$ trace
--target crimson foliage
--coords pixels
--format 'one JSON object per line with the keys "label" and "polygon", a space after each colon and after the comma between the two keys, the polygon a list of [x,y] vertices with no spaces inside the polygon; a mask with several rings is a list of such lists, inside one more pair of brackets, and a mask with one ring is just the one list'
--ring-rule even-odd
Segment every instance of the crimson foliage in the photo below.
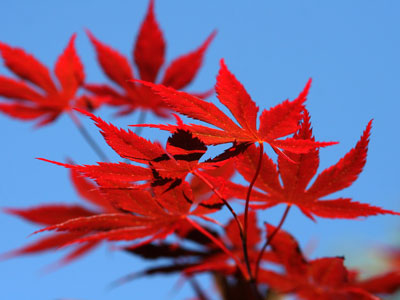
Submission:
{"label": "crimson foliage", "polygon": [[[161,80],[157,81],[165,56],[165,41],[154,15],[154,1],[150,1],[148,12],[139,31],[132,57],[142,80],[136,79],[128,59],[87,32],[104,73],[119,87],[102,84],[86,84],[84,78],[83,66],[74,48],[75,34],[56,63],[54,72],[58,82],[53,80],[48,69],[33,57],[20,49],[0,43],[0,50],[5,64],[19,79],[0,76],[0,95],[12,103],[1,102],[0,110],[10,116],[25,120],[39,119],[38,125],[51,124],[63,111],[72,114],[73,107],[93,120],[109,145],[125,162],[100,162],[95,165],[79,165],[41,159],[70,169],[71,179],[77,191],[92,206],[55,204],[37,206],[25,209],[6,208],[5,212],[42,226],[36,233],[49,232],[47,236],[4,256],[8,257],[43,252],[67,246],[73,249],[60,261],[61,265],[73,261],[93,249],[103,241],[128,241],[125,251],[146,259],[169,258],[171,263],[138,272],[128,278],[159,273],[180,273],[189,279],[200,273],[208,273],[213,276],[223,299],[277,299],[284,295],[294,295],[300,299],[378,299],[377,294],[393,294],[400,286],[400,276],[396,270],[365,280],[354,270],[346,269],[343,257],[326,257],[311,259],[304,255],[294,237],[281,228],[292,206],[297,206],[307,218],[353,219],[381,214],[399,215],[399,213],[343,197],[325,198],[352,185],[365,166],[372,122],[368,123],[357,144],[335,164],[316,175],[319,164],[319,153],[322,147],[333,146],[336,142],[317,142],[313,136],[309,113],[306,108],[306,98],[311,85],[311,79],[295,100],[287,100],[258,114],[259,108],[222,59],[215,89],[219,102],[230,111],[231,116],[226,114],[216,105],[198,95],[179,91],[191,82],[199,69],[205,52],[215,35],[211,34],[199,48],[175,60],[167,67]],[[177,124],[137,124],[170,132],[166,145],[150,141],[130,130],[120,129],[88,111],[104,104],[118,106],[122,115],[138,109],[148,109],[160,116],[168,116],[170,110],[203,123],[186,124],[176,115]],[[265,224],[265,228],[260,228],[258,212],[280,204],[287,207],[278,225]],[[212,158],[202,159],[211,146],[229,143],[226,150]],[[224,225],[217,220],[214,213],[227,208],[232,218]],[[265,143],[275,151],[276,157],[270,157],[264,150]],[[244,205],[239,214],[231,204],[235,201]],[[197,286],[196,291],[199,300],[208,298]],[[240,174],[248,184],[236,180],[234,174]],[[80,88],[90,93],[78,97]]]}

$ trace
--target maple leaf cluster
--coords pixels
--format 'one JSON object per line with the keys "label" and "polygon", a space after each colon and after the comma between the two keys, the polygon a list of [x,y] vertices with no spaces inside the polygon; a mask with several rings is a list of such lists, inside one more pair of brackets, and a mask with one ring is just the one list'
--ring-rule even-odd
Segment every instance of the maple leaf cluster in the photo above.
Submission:
{"label": "maple leaf cluster", "polygon": [[[71,114],[73,108],[78,107],[91,111],[105,104],[120,108],[119,114],[128,114],[135,110],[140,109],[150,110],[157,115],[163,117],[168,117],[167,108],[163,101],[147,87],[127,82],[134,78],[134,70],[127,58],[114,49],[96,39],[88,29],[87,34],[95,49],[99,63],[104,73],[115,85],[86,83],[85,78],[84,67],[77,53],[74,44],[77,34],[73,34],[67,46],[56,62],[54,72],[57,80],[53,79],[48,68],[33,56],[27,53],[23,49],[15,48],[0,42],[0,53],[5,65],[17,78],[0,76],[0,97],[8,101],[0,103],[0,111],[14,118],[22,120],[38,120],[37,126],[41,126],[51,123],[64,112]],[[166,44],[154,13],[154,0],[150,0],[147,14],[140,28],[132,55],[132,59],[136,66],[141,79],[152,82],[156,82],[160,72],[160,68],[164,65]],[[168,65],[160,82],[165,85],[178,89],[183,89],[193,81],[202,63],[206,51],[216,34],[215,30],[197,49],[175,59]],[[200,97],[208,97],[214,92],[210,91],[194,94]]]}
{"label": "maple leaf cluster", "polygon": [[[307,218],[354,219],[382,214],[400,215],[399,213],[344,197],[329,196],[352,185],[361,173],[365,164],[372,125],[370,120],[356,145],[335,164],[316,174],[320,164],[320,149],[337,143],[315,141],[306,102],[311,80],[293,101],[287,100],[261,112],[244,87],[222,60],[215,87],[218,100],[232,115],[227,115],[216,105],[203,99],[209,93],[191,94],[180,90],[191,82],[200,66],[206,49],[214,37],[214,33],[196,50],[173,61],[166,69],[160,81],[156,83],[165,55],[165,43],[154,14],[154,1],[150,1],[149,9],[138,35],[133,57],[141,79],[134,77],[133,69],[126,58],[97,39],[88,30],[88,35],[95,48],[101,67],[116,86],[85,83],[83,66],[74,48],[75,34],[56,64],[54,72],[59,82],[53,81],[47,68],[22,50],[0,43],[0,51],[6,65],[20,80],[0,76],[0,95],[13,102],[0,104],[0,111],[20,119],[39,119],[39,125],[45,125],[55,120],[63,112],[73,113],[73,108],[92,119],[106,142],[121,158],[121,162],[99,162],[93,165],[82,165],[40,159],[68,168],[75,188],[86,204],[69,205],[59,204],[41,205],[24,209],[6,208],[5,212],[42,226],[37,232],[49,234],[21,248],[5,254],[3,258],[54,250],[67,246],[72,249],[55,267],[64,265],[91,251],[102,242],[126,241],[122,250],[145,259],[168,258],[170,263],[135,272],[121,279],[117,284],[142,276],[163,273],[179,273],[189,280],[201,273],[211,274],[214,278],[222,299],[278,299],[288,294],[301,299],[380,299],[378,295],[395,293],[400,287],[400,273],[398,266],[386,273],[367,279],[345,266],[343,257],[326,257],[311,259],[304,254],[295,238],[282,227],[292,207],[297,207]],[[175,112],[176,124],[137,124],[133,127],[149,127],[171,133],[164,147],[160,142],[147,140],[131,130],[121,129],[89,112],[103,103],[120,107],[119,114],[127,114],[139,108],[151,110],[159,116],[166,116],[169,110]],[[266,223],[261,228],[259,213],[282,203],[287,208],[277,226]],[[223,152],[205,160],[211,147],[228,143]],[[232,217],[223,225],[216,217],[216,211],[227,210]],[[195,284],[198,299],[208,299],[207,295]],[[276,156],[267,155],[264,146],[271,147]],[[193,119],[195,123],[184,122],[178,114]],[[88,94],[76,95],[82,87]]]}

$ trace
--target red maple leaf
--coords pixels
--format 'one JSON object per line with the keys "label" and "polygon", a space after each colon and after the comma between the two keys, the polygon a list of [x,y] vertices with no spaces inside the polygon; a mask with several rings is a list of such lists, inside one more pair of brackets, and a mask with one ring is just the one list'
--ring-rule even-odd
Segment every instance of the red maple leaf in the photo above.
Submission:
{"label": "red maple leaf", "polygon": [[[142,239],[136,246],[144,245],[156,240],[163,239],[168,235],[173,233],[179,228],[193,226],[208,236],[211,236],[195,222],[188,217],[193,216],[200,216],[190,211],[193,203],[193,195],[190,186],[187,182],[182,182],[180,185],[166,191],[155,186],[149,191],[144,189],[136,188],[130,184],[127,184],[125,189],[120,182],[115,188],[111,188],[110,182],[105,189],[101,187],[103,196],[107,199],[118,212],[108,213],[102,213],[86,216],[81,216],[69,219],[64,222],[52,225],[35,232],[53,231],[74,233],[75,232],[82,233],[77,238],[56,246],[63,246],[78,243],[96,243],[103,240],[116,241],[128,241]],[[221,242],[213,238],[213,242],[215,242],[232,258],[236,261],[236,265],[246,274],[243,266],[239,259],[226,248],[225,248]]]}
{"label": "red maple leaf", "polygon": [[158,128],[174,132],[177,127],[188,130],[194,135],[200,138],[206,145],[214,145],[226,143],[242,144],[247,143],[268,143],[274,150],[282,149],[297,153],[304,153],[316,147],[322,147],[334,144],[301,139],[302,140],[292,138],[280,139],[296,132],[302,117],[302,113],[307,94],[311,84],[310,79],[304,89],[294,101],[287,100],[276,106],[262,112],[258,130],[257,123],[258,108],[243,86],[227,68],[223,60],[221,60],[221,66],[215,87],[219,101],[228,108],[237,122],[236,123],[216,106],[211,103],[184,92],[177,91],[176,89],[143,81],[138,82],[150,87],[163,98],[164,102],[172,109],[179,113],[212,125],[219,129],[194,124],[186,125],[138,125]]}
{"label": "red maple leaf", "polygon": [[[308,187],[310,182],[316,173],[319,165],[319,149],[315,148],[311,152],[301,154],[285,151],[286,158],[282,154],[278,158],[278,166],[264,154],[260,173],[255,186],[266,193],[263,200],[266,204],[262,204],[257,208],[267,208],[282,203],[298,206],[305,215],[314,220],[314,216],[326,218],[339,218],[350,219],[380,214],[399,214],[392,211],[353,201],[349,198],[322,199],[330,194],[348,187],[355,181],[361,172],[366,162],[367,150],[372,122],[370,121],[356,146],[334,165],[321,172],[310,187]],[[253,179],[255,169],[258,163],[257,156],[259,152],[253,145],[237,160],[237,169],[244,178],[249,181]],[[295,135],[293,140],[314,140],[312,133],[309,117],[306,111],[301,127]],[[261,199],[258,195],[257,200]]]}
{"label": "red maple leaf", "polygon": [[[353,281],[352,273],[343,265],[344,257],[328,257],[311,260],[307,260],[303,255],[297,242],[291,235],[281,229],[272,241],[271,246],[279,261],[284,268],[284,272],[280,273],[270,270],[264,269],[260,270],[259,278],[261,282],[268,284],[269,287],[285,294],[296,294],[300,299],[315,300],[313,299],[328,300],[336,299],[341,300],[378,300],[379,298],[375,296],[365,289]],[[267,225],[267,230],[269,236],[275,231],[275,226]]]}
{"label": "red maple leaf", "polygon": [[50,226],[37,232],[52,230],[61,231],[79,231],[84,232],[88,235],[74,242],[81,242],[105,240],[132,240],[149,236],[159,237],[172,232],[180,221],[185,220],[181,217],[189,212],[190,204],[185,197],[191,197],[190,188],[186,185],[182,185],[168,193],[162,194],[158,192],[153,196],[149,191],[138,189],[132,189],[132,185],[127,185],[126,189],[122,189],[120,184],[117,189],[113,189],[109,186],[101,192],[109,200],[118,212],[97,214],[93,216],[73,218],[61,223]]}
{"label": "red maple leaf", "polygon": [[79,166],[70,164],[66,164],[50,161],[51,162],[73,169],[95,180],[99,185],[106,187],[109,183],[115,187],[119,182],[125,186],[126,183],[131,183],[145,180],[153,186],[162,186],[170,189],[184,181],[189,173],[195,174],[200,169],[204,170],[213,169],[226,163],[230,157],[229,155],[223,159],[212,159],[199,163],[200,158],[203,156],[207,149],[204,143],[188,131],[178,128],[168,139],[165,150],[159,143],[154,143],[146,139],[139,136],[130,130],[126,131],[106,122],[90,113],[82,111],[81,112],[92,118],[95,122],[108,145],[121,157],[129,160],[133,162],[144,164],[145,166],[141,166],[124,163],[101,163],[94,165]]}
{"label": "red maple leaf", "polygon": [[[6,213],[14,214],[34,223],[48,226],[36,232],[53,230],[57,232],[30,244],[20,249],[7,253],[2,257],[7,258],[18,255],[37,253],[54,249],[71,244],[80,243],[75,249],[62,260],[59,265],[68,263],[92,249],[102,240],[131,240],[148,237],[147,243],[171,233],[177,228],[191,226],[186,223],[184,216],[189,214],[189,210],[192,204],[191,190],[188,184],[184,183],[167,193],[155,186],[152,190],[154,197],[150,192],[140,189],[133,189],[131,184],[126,184],[125,190],[120,182],[114,190],[109,183],[100,193],[99,189],[88,180],[79,175],[74,169],[71,174],[76,189],[83,198],[96,206],[97,210],[90,210],[78,205],[46,205],[25,209],[5,209]],[[80,166],[76,166],[78,171]]]}
{"label": "red maple leaf", "polygon": [[[135,77],[133,69],[130,64],[128,59],[117,51],[96,39],[93,34],[88,31],[88,35],[96,50],[98,60],[105,74],[111,80],[118,86],[118,90],[112,87],[113,86],[92,84],[86,85],[87,89],[96,95],[105,99],[108,104],[115,106],[122,106],[119,114],[126,114],[132,112],[135,108],[149,109],[160,116],[166,117],[165,107],[159,96],[155,95],[149,88],[139,85],[133,84],[127,81]],[[165,59],[165,43],[162,32],[155,17],[154,10],[154,0],[151,0],[149,5],[147,14],[140,28],[133,53],[133,60],[138,69],[140,78],[147,81],[156,82],[159,75],[160,68],[164,65]],[[199,48],[174,60],[167,67],[162,79],[159,80],[164,85],[179,89],[185,88],[195,77],[201,65],[205,52],[216,34],[214,31]],[[211,94],[211,92],[207,92],[199,95],[206,97]]]}
{"label": "red maple leaf", "polygon": [[[199,184],[195,181],[191,181],[198,195],[194,194],[191,186],[186,180],[186,176],[190,173],[196,175],[200,172],[206,174],[208,170],[212,170],[224,162],[197,162],[208,148],[197,138],[192,136],[190,132],[179,129],[168,139],[166,150],[157,143],[153,143],[131,132],[120,129],[89,113],[85,113],[95,121],[106,141],[120,156],[145,165],[146,167],[124,163],[100,163],[96,165],[86,165],[82,166],[55,162],[50,162],[67,167],[94,179],[98,184],[102,194],[117,212],[68,219],[64,222],[48,226],[38,232],[51,230],[73,232],[77,231],[85,233],[83,237],[77,239],[71,243],[86,242],[96,242],[102,240],[136,240],[142,238],[147,238],[140,244],[145,244],[164,237],[174,232],[178,228],[195,226],[199,230],[209,236],[200,226],[195,224],[189,217],[198,216],[210,221],[211,220],[203,215],[215,211],[215,205],[198,203],[208,191],[204,191],[205,187],[199,188]],[[216,242],[225,252],[229,256],[234,258],[238,267],[244,269],[237,256],[225,249],[221,242]],[[195,206],[202,209],[191,209]],[[221,208],[220,202],[217,208]]]}
{"label": "red maple leaf", "polygon": [[[94,216],[101,213],[115,213],[117,211],[101,194],[95,185],[75,171],[70,171],[71,179],[76,190],[83,200],[91,204],[92,208],[89,209],[83,206],[79,205],[49,204],[23,209],[8,208],[3,210],[7,213],[19,216],[26,220],[36,224],[50,226],[67,221],[71,219]],[[71,242],[84,236],[85,232],[81,232],[54,233],[29,244],[21,248],[2,255],[2,258],[8,258],[21,255],[39,253],[56,249],[63,245]],[[59,262],[56,266],[61,266],[70,262],[80,257],[96,246],[98,242],[88,242],[76,247]]]}
{"label": "red maple leaf", "polygon": [[21,49],[12,47],[0,42],[0,52],[6,66],[10,71],[20,78],[19,80],[3,76],[0,76],[0,96],[12,100],[12,103],[0,102],[0,111],[12,117],[24,120],[31,120],[38,119],[37,127],[53,122],[63,111],[69,111],[72,107],[79,106],[87,108],[88,104],[92,108],[95,103],[86,96],[78,98],[76,94],[79,88],[84,82],[84,73],[83,66],[76,52],[74,45],[76,35],[74,34],[71,38],[67,46],[56,62],[54,70],[58,83],[53,80],[48,69],[44,65],[31,55]]}
{"label": "red maple leaf", "polygon": [[[42,160],[57,164],[71,169],[95,180],[103,192],[107,194],[114,207],[122,208],[116,204],[115,197],[122,197],[124,191],[132,193],[136,190],[167,195],[169,191],[173,190],[178,187],[188,185],[185,178],[190,174],[194,175],[189,184],[189,192],[185,194],[186,202],[198,206],[190,213],[200,216],[213,212],[222,208],[223,202],[210,193],[212,189],[204,183],[200,184],[200,178],[215,176],[222,172],[228,178],[233,175],[233,164],[229,164],[229,160],[219,160],[215,162],[211,159],[199,164],[199,160],[207,150],[204,143],[187,131],[179,129],[169,138],[165,149],[158,144],[147,140],[130,131],[120,129],[87,112],[81,111],[93,119],[100,130],[108,145],[123,158],[131,160],[132,162],[144,164],[144,166],[135,165],[126,163],[99,163],[95,165],[82,165],[66,164],[43,159]],[[163,202],[165,200],[148,200],[146,195],[140,194],[141,196],[146,197],[147,201]],[[226,193],[228,198],[232,198],[231,194]],[[168,204],[163,204],[162,207],[168,208]],[[121,211],[126,211],[125,206]],[[187,213],[188,208],[183,210]],[[123,190],[118,192],[118,188]]]}

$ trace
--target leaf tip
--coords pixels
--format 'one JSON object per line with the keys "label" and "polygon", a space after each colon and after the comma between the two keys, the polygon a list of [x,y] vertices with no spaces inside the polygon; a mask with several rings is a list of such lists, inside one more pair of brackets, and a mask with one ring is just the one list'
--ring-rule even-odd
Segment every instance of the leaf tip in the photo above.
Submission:
{"label": "leaf tip", "polygon": [[310,87],[312,83],[312,77],[310,77],[307,82],[306,84],[306,88],[307,86]]}
{"label": "leaf tip", "polygon": [[70,43],[74,43],[77,37],[77,33],[75,32],[71,35],[70,42]]}
{"label": "leaf tip", "polygon": [[74,165],[70,165],[68,164],[62,163],[55,161],[50,160],[43,158],[34,158],[45,162],[46,162],[54,164],[68,168],[70,168]]}
{"label": "leaf tip", "polygon": [[153,13],[154,15],[155,0],[150,0],[149,3],[148,9],[148,13]]}
{"label": "leaf tip", "polygon": [[16,251],[11,251],[3,253],[0,254],[0,261],[4,261],[15,257],[21,254],[20,253],[18,250],[14,250]]}
{"label": "leaf tip", "polygon": [[84,30],[86,34],[90,40],[92,44],[96,47],[99,42],[93,34],[88,28],[85,28]]}
{"label": "leaf tip", "polygon": [[370,132],[372,128],[372,124],[374,120],[375,119],[371,119],[368,123],[366,129],[366,131]]}
{"label": "leaf tip", "polygon": [[214,29],[211,33],[207,38],[201,47],[202,50],[204,50],[208,48],[208,47],[214,39],[217,34],[217,29]]}
{"label": "leaf tip", "polygon": [[227,69],[226,62],[225,64],[225,60],[226,59],[222,58],[220,60],[220,73],[222,69]]}
{"label": "leaf tip", "polygon": [[307,98],[312,82],[312,78],[310,77],[307,82],[303,90],[300,94],[298,98],[297,99],[301,101],[303,104],[307,99]]}

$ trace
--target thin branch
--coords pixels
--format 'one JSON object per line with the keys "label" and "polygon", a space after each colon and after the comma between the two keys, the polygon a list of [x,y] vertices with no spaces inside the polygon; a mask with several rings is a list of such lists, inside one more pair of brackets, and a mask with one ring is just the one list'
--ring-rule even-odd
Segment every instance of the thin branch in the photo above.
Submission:
{"label": "thin branch", "polygon": [[89,134],[88,132],[79,120],[74,114],[71,110],[69,113],[69,115],[79,131],[83,137],[96,154],[97,154],[102,161],[107,162],[109,161],[107,157],[101,149],[94,140]]}
{"label": "thin branch", "polygon": [[197,281],[196,281],[194,277],[190,277],[189,280],[189,282],[195,292],[197,296],[200,300],[209,300],[208,298]]}
{"label": "thin branch", "polygon": [[207,185],[208,185],[213,192],[220,198],[227,207],[232,214],[238,226],[239,230],[240,237],[242,242],[243,250],[243,254],[247,270],[248,278],[245,279],[249,281],[249,282],[251,286],[256,297],[261,298],[258,292],[257,286],[255,281],[252,275],[250,263],[248,254],[247,247],[243,246],[247,243],[245,243],[245,239],[244,232],[242,224],[233,209],[227,201],[210,181],[206,178],[200,173],[196,171],[193,171],[193,174],[197,176],[200,179]]}
{"label": "thin branch", "polygon": [[[139,113],[139,117],[137,123],[138,124],[143,124],[145,121],[147,116],[147,112],[145,110],[141,110]],[[140,136],[143,129],[143,127],[136,127],[134,131],[135,134],[139,136]]]}
{"label": "thin branch", "polygon": [[211,182],[200,173],[196,170],[191,173],[194,174],[196,176],[206,184],[224,204],[229,210],[233,216],[237,224],[239,229],[240,237],[243,238],[243,227],[237,215],[231,206],[228,202],[221,194]]}
{"label": "thin branch", "polygon": [[287,206],[284,212],[278,225],[272,233],[267,237],[267,241],[266,242],[263,246],[258,255],[256,263],[255,275],[256,281],[257,279],[260,267],[261,260],[264,253],[266,249],[271,243],[274,238],[279,231],[283,224],[288,214],[291,207],[291,205],[287,205]]}
{"label": "thin branch", "polygon": [[249,185],[246,197],[245,207],[244,218],[244,230],[242,242],[243,250],[246,263],[250,276],[253,282],[254,280],[252,274],[248,256],[248,247],[247,243],[248,229],[248,214],[250,198],[253,187],[257,179],[261,169],[263,153],[264,153],[263,143],[260,143],[259,152],[259,157],[256,171],[252,180]]}

